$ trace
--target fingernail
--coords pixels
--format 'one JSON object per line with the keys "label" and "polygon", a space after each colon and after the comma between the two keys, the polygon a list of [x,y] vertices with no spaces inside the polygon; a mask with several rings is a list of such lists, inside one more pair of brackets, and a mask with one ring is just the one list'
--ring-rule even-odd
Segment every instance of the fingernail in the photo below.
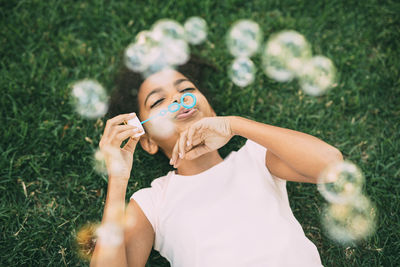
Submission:
{"label": "fingernail", "polygon": [[169,162],[170,166],[172,163],[172,157]]}
{"label": "fingernail", "polygon": [[179,153],[179,157],[182,158],[183,158],[183,154],[181,153]]}
{"label": "fingernail", "polygon": [[190,142],[188,140],[187,142],[187,146],[190,146]]}
{"label": "fingernail", "polygon": [[138,128],[134,128],[133,130],[132,128],[132,132],[136,133],[137,131],[138,133]]}

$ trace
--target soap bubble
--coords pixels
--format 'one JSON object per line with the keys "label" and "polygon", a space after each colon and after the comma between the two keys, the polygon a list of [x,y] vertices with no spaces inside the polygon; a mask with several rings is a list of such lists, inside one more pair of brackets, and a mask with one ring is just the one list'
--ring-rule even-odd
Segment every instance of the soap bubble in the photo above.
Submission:
{"label": "soap bubble", "polygon": [[250,57],[257,52],[259,48],[262,41],[262,31],[258,24],[253,21],[249,20],[239,20],[232,26],[228,33],[227,38],[227,45],[230,52],[233,56],[238,57]]}
{"label": "soap bubble", "polygon": [[254,64],[249,58],[245,57],[239,57],[241,58],[236,58],[233,62],[230,68],[230,72],[229,73],[232,81],[237,85],[241,87],[244,87],[250,84],[254,81],[255,75],[255,66]]}
{"label": "soap bubble", "polygon": [[93,157],[93,167],[94,169],[98,174],[105,175],[107,174],[107,170],[104,156],[100,149],[96,149],[94,152]]}
{"label": "soap bubble", "polygon": [[183,27],[176,21],[171,19],[161,19],[156,22],[153,26],[151,31],[152,31],[154,39],[160,42],[165,39],[179,39],[181,40],[185,38],[185,31]]}
{"label": "soap bubble", "polygon": [[365,179],[362,173],[358,167],[352,163],[347,161],[342,161],[330,165],[322,172],[318,179],[317,187],[319,191],[326,200],[330,202],[337,203],[346,203],[351,201],[359,196],[362,192],[362,188]]}
{"label": "soap bubble", "polygon": [[167,63],[172,66],[185,64],[189,59],[190,49],[186,41],[184,40],[167,40],[163,42],[162,43],[162,48],[163,56],[164,56]]}
{"label": "soap bubble", "polygon": [[98,224],[93,223],[89,223],[85,225],[80,229],[79,229],[75,237],[75,241],[78,249],[78,255],[82,258],[89,261],[93,253],[96,243],[96,231],[98,227]]}
{"label": "soap bubble", "polygon": [[263,50],[262,59],[263,68],[266,75],[275,80],[281,82],[289,81],[295,77],[302,67],[303,61],[311,57],[311,47],[306,40],[303,35],[295,31],[285,31],[272,35],[267,42]]}
{"label": "soap bubble", "polygon": [[203,18],[199,17],[192,17],[188,18],[184,24],[184,25],[186,40],[190,43],[194,45],[197,45],[205,41],[207,37],[207,24],[205,20]]}
{"label": "soap bubble", "polygon": [[150,65],[154,64],[161,54],[161,50],[159,44],[159,42],[155,40],[151,32],[147,31],[141,31],[136,37],[136,41],[128,46],[125,51],[124,57],[125,65],[130,69],[137,72],[141,72],[146,70]]}
{"label": "soap bubble", "polygon": [[149,118],[153,117],[155,117],[150,120],[144,124],[145,129],[151,136],[156,138],[159,139],[167,139],[173,135],[176,131],[176,128],[173,119],[177,114],[176,112],[172,113],[168,112],[168,109],[159,109],[150,113],[150,114]]}
{"label": "soap bubble", "polygon": [[82,116],[92,119],[97,118],[104,116],[108,109],[108,97],[106,92],[102,85],[96,81],[87,79],[76,82],[72,87],[72,102],[75,107],[77,112]]}
{"label": "soap bubble", "polygon": [[123,227],[122,227],[115,223],[105,223],[98,227],[96,233],[98,237],[98,241],[102,246],[106,246],[115,247],[120,245],[123,241]]}
{"label": "soap bubble", "polygon": [[337,203],[333,203],[325,206],[322,215],[322,224],[329,237],[341,243],[351,243],[367,237],[374,231],[376,224],[376,208],[364,195],[360,195],[352,202],[341,204]]}
{"label": "soap bubble", "polygon": [[305,61],[302,69],[299,73],[300,85],[304,92],[310,95],[317,96],[322,94],[332,87],[335,82],[336,75],[336,71],[334,65],[330,59],[326,57],[322,56],[315,56],[310,59]]}

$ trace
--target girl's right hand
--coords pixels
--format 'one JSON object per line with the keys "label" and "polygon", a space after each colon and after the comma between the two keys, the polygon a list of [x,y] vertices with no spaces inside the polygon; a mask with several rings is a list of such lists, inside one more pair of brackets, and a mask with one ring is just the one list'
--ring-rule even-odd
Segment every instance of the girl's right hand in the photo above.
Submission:
{"label": "girl's right hand", "polygon": [[[105,127],[104,132],[99,144],[100,150],[104,157],[107,169],[109,179],[119,179],[127,182],[129,179],[131,171],[133,159],[133,154],[140,137],[133,137],[136,133],[140,133],[142,130],[135,126],[127,125],[121,125],[124,121],[128,121],[136,116],[135,112],[130,114],[124,114],[116,116],[108,120]],[[122,143],[126,138],[130,138],[128,142],[121,148]]]}

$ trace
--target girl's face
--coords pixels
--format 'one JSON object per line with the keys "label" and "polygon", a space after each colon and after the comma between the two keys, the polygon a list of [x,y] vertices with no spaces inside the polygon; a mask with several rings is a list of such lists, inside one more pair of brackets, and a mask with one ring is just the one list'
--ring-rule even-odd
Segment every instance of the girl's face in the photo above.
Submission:
{"label": "girl's face", "polygon": [[[171,69],[167,69],[156,73],[148,77],[142,84],[139,89],[138,97],[139,107],[139,117],[141,121],[145,120],[156,114],[161,110],[168,110],[168,106],[174,102],[180,103],[181,97],[184,93],[190,93],[195,95],[197,103],[194,107],[195,111],[191,116],[184,118],[176,118],[180,110],[173,113],[168,114],[171,118],[170,123],[175,129],[174,133],[167,138],[164,136],[160,139],[160,134],[156,131],[163,131],[162,127],[157,127],[157,120],[151,120],[143,124],[146,134],[142,136],[141,143],[143,148],[142,139],[146,139],[151,138],[147,142],[153,142],[163,150],[168,156],[172,150],[180,134],[192,124],[202,118],[216,116],[214,111],[203,94],[195,86],[189,79],[179,72]],[[188,104],[192,101],[192,97],[185,97],[185,103]],[[182,105],[179,109],[185,109]]]}

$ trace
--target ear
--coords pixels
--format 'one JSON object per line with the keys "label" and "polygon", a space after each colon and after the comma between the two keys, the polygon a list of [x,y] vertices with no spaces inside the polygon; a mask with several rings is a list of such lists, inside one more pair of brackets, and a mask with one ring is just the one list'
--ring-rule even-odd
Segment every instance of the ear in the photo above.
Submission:
{"label": "ear", "polygon": [[158,146],[147,134],[143,134],[145,135],[142,135],[139,141],[142,148],[147,152],[152,155],[157,153],[158,151]]}

